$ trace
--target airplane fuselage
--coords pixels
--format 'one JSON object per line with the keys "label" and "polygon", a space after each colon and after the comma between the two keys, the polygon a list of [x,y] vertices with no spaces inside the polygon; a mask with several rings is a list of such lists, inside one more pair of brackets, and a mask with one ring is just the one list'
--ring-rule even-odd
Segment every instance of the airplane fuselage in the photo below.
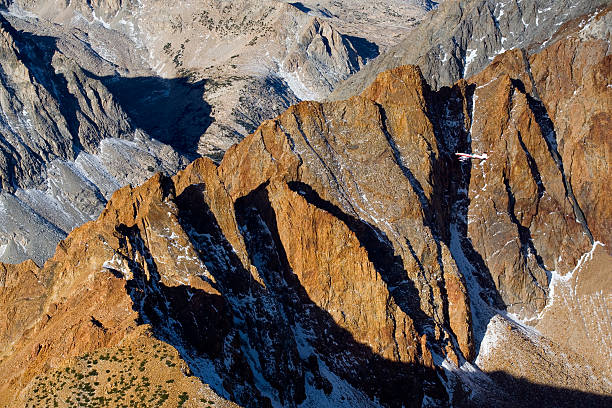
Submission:
{"label": "airplane fuselage", "polygon": [[459,153],[455,153],[455,155],[459,157],[460,160],[476,159],[479,160],[485,160],[489,157],[486,153],[480,154],[475,154]]}

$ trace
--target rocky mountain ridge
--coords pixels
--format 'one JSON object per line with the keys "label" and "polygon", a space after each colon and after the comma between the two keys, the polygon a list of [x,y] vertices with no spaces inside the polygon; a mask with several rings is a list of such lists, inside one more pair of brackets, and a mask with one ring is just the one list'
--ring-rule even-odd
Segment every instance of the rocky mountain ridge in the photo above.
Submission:
{"label": "rocky mountain ridge", "polygon": [[[44,20],[89,31],[91,25],[98,25],[110,32],[119,32],[131,39],[147,65],[151,66],[157,75],[166,78],[186,75],[200,79],[207,79],[223,89],[222,95],[210,94],[206,99],[214,107],[216,120],[208,138],[209,147],[200,146],[200,153],[209,153],[213,145],[224,151],[237,140],[235,133],[243,136],[254,130],[261,121],[277,115],[297,100],[320,99],[326,96],[338,82],[357,71],[369,60],[378,55],[379,47],[392,43],[389,39],[391,32],[407,32],[411,25],[386,27],[382,23],[374,24],[375,29],[352,35],[341,33],[337,27],[353,26],[352,19],[362,20],[366,9],[381,10],[367,19],[369,23],[374,22],[377,16],[388,21],[415,20],[427,10],[427,5],[396,0],[329,5],[338,15],[327,9],[324,4],[309,7],[303,3],[293,3],[270,0],[264,1],[241,0],[237,1],[205,0],[174,3],[165,1],[125,2],[76,2],[66,5],[61,1],[16,1],[14,5],[35,14]],[[234,108],[248,109],[238,100],[245,86],[259,86],[263,93],[258,104],[267,108],[269,117],[251,117],[256,127],[243,129],[231,114]],[[114,49],[103,48],[100,54],[114,61]],[[278,82],[276,91],[267,96],[265,91],[274,81]],[[359,32],[353,27],[351,33]]]}
{"label": "rocky mountain ridge", "polygon": [[[2,22],[2,116],[0,127],[0,261],[17,263],[31,257],[40,265],[52,255],[55,244],[76,226],[97,217],[114,190],[128,184],[138,185],[159,170],[171,175],[201,154],[218,160],[229,146],[300,99],[325,96],[337,82],[360,69],[366,61],[378,53],[378,46],[367,39],[341,34],[333,24],[343,18],[318,16],[295,5],[275,1],[209,2],[94,2],[15,1],[3,3]],[[403,7],[403,12],[418,15],[420,9]],[[387,13],[400,6],[390,4]]]}
{"label": "rocky mountain ridge", "polygon": [[561,1],[557,0],[509,1],[472,0],[468,1],[443,1],[436,10],[420,21],[417,28],[405,34],[399,43],[391,47],[365,69],[343,81],[334,90],[329,99],[334,100],[343,99],[361,92],[372,82],[378,73],[406,64],[414,64],[420,67],[424,76],[433,88],[448,87],[461,78],[467,78],[479,72],[489,65],[495,56],[514,48],[523,48],[530,54],[541,50],[563,36],[563,25],[570,21],[596,12],[609,4],[607,0],[595,1]]}
{"label": "rocky mountain ridge", "polygon": [[[418,67],[404,66],[384,73],[359,96],[331,103],[303,102],[264,124],[239,144],[230,148],[219,165],[201,157],[171,179],[159,173],[139,187],[125,187],[115,192],[99,219],[74,230],[42,269],[30,262],[1,266],[2,332],[0,366],[7,375],[0,389],[4,404],[35,405],[43,383],[48,403],[69,384],[77,389],[80,400],[57,401],[68,406],[100,398],[123,398],[140,394],[104,381],[97,368],[106,352],[122,361],[131,343],[144,344],[151,357],[162,343],[171,364],[183,364],[182,373],[156,374],[155,382],[196,380],[183,388],[185,403],[195,407],[203,396],[247,406],[572,406],[578,403],[604,406],[610,403],[612,376],[605,364],[610,353],[609,288],[612,237],[608,225],[609,168],[612,149],[608,135],[610,119],[610,8],[582,23],[566,27],[565,37],[531,57],[518,49],[502,53],[479,75],[433,91]],[[490,153],[486,162],[458,162],[455,151]],[[138,381],[157,366],[131,367]],[[171,389],[168,397],[178,401],[180,389]],[[98,373],[79,377],[83,366]],[[69,372],[72,378],[59,381],[59,372]]]}
{"label": "rocky mountain ridge", "polygon": [[[55,243],[75,227],[97,216],[114,190],[128,183],[140,183],[157,171],[173,172],[187,162],[186,158],[164,143],[154,140],[142,130],[136,128],[109,89],[97,76],[114,71],[111,65],[96,65],[95,61],[76,37],[60,41],[51,35],[59,33],[55,30],[38,36],[19,30],[4,17],[0,15],[2,42],[0,46],[2,53],[2,85],[0,95],[2,107],[0,153],[0,258],[9,262],[19,262],[30,256],[41,264],[52,254]],[[76,54],[85,56],[79,61],[72,57]],[[150,169],[148,175],[140,169]],[[97,69],[91,73],[87,68]]]}

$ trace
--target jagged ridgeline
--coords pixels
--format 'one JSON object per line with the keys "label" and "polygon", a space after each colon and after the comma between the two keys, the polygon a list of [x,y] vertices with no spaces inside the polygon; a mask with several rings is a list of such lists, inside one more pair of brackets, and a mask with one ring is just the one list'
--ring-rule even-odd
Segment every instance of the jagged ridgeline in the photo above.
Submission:
{"label": "jagged ridgeline", "polygon": [[[526,2],[508,4],[483,1],[445,2],[415,29],[411,29],[432,5],[428,2],[295,2],[259,1],[221,2],[210,0],[177,4],[97,2],[59,2],[42,0],[33,2],[13,1],[3,13],[5,95],[1,168],[0,225],[0,261],[17,263],[31,257],[40,265],[53,254],[56,243],[75,227],[97,216],[114,190],[126,184],[139,184],[156,171],[172,174],[199,154],[219,160],[227,148],[255,129],[263,120],[270,119],[301,99],[322,99],[335,87],[332,97],[343,99],[362,91],[379,72],[407,63],[419,64],[432,88],[451,84],[459,78],[478,72],[497,54],[516,46],[535,49],[550,42],[550,33],[566,21],[595,9],[598,2]],[[380,53],[361,75],[353,75]]]}
{"label": "jagged ridgeline", "polygon": [[563,0],[511,1],[470,0],[466,1],[441,1],[436,11],[428,14],[415,29],[404,35],[398,43],[390,48],[363,70],[337,85],[330,96],[331,99],[343,99],[360,92],[372,82],[378,73],[406,64],[414,64],[420,66],[423,74],[431,87],[437,89],[443,86],[450,86],[461,78],[467,78],[479,72],[489,65],[495,56],[514,48],[523,48],[533,53],[542,49],[553,42],[560,27],[566,22],[593,12],[609,3],[605,0],[579,0],[575,1]]}
{"label": "jagged ridgeline", "polygon": [[271,119],[302,99],[324,99],[336,84],[357,71],[393,43],[427,12],[427,3],[387,0],[373,4],[368,1],[305,3],[253,0],[227,1],[210,0],[184,1],[96,1],[17,0],[0,4],[1,108],[0,124],[0,261],[14,263],[32,259],[40,266],[53,254],[56,244],[75,227],[98,217],[113,191],[128,184],[138,185],[160,170],[170,176],[201,154],[219,161],[229,147],[254,131],[265,119]]}
{"label": "jagged ridgeline", "polygon": [[[125,187],[115,192],[99,218],[76,229],[59,246],[54,256],[41,269],[31,262],[0,266],[0,368],[4,374],[0,392],[4,406],[108,406],[135,403],[140,406],[285,406],[290,407],[355,406],[610,406],[610,316],[611,217],[607,198],[611,194],[610,86],[610,8],[567,23],[553,44],[532,56],[518,49],[501,54],[480,74],[434,91],[417,66],[404,66],[382,73],[360,96],[329,103],[303,102],[293,106],[228,150],[220,164],[201,157],[171,179],[159,173],[138,187]],[[459,162],[453,154],[457,152],[488,152],[487,161]]]}
{"label": "jagged ridgeline", "polygon": [[0,261],[15,263],[31,258],[40,266],[52,255],[57,243],[75,227],[98,216],[113,191],[127,184],[138,185],[159,170],[170,176],[200,154],[219,161],[227,149],[262,124],[301,100],[345,99],[363,91],[380,72],[405,64],[418,64],[434,90],[481,71],[498,54],[519,46],[532,53],[554,42],[553,34],[566,22],[596,10],[602,1],[543,1],[499,2],[479,0],[445,2],[384,0],[378,1],[312,1],[294,2],[265,0],[166,2],[148,0],[137,2],[18,0],[0,3],[2,24],[1,65],[3,76],[0,92],[3,102],[0,132]]}

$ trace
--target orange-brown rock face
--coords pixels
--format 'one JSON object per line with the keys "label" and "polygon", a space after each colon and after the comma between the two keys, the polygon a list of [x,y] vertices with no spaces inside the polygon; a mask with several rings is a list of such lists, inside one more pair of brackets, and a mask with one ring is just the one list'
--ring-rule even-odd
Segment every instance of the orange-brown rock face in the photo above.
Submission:
{"label": "orange-brown rock face", "polygon": [[[610,87],[600,85],[609,74],[609,59],[600,30],[575,31],[533,57],[515,49],[500,56],[479,76],[433,93],[417,67],[406,66],[384,73],[360,96],[332,103],[303,102],[261,127],[227,152],[220,166],[201,158],[171,179],[158,175],[139,187],[117,190],[100,218],[72,232],[42,269],[31,263],[1,267],[0,368],[7,375],[0,385],[0,402],[29,401],[42,380],[35,374],[68,372],[84,364],[83,353],[143,345],[146,355],[152,336],[173,347],[184,362],[184,373],[207,385],[219,396],[245,406],[436,406],[482,404],[490,397],[499,406],[524,403],[524,388],[536,393],[549,383],[557,401],[576,401],[588,393],[608,393],[605,380],[590,384],[585,360],[577,358],[557,382],[554,368],[537,382],[538,371],[521,370],[542,347],[554,367],[566,367],[557,356],[584,352],[562,338],[553,320],[581,323],[571,317],[581,299],[596,299],[597,305],[585,311],[604,320],[607,296],[577,282],[581,274],[595,269],[601,276],[606,268],[575,268],[595,246],[604,265],[609,259],[609,208],[604,198],[608,191]],[[454,152],[486,152],[488,161],[458,162]],[[556,61],[574,61],[571,72],[549,70]],[[541,333],[511,321],[510,316],[538,324]],[[562,304],[557,299],[577,286],[581,292]],[[94,388],[96,399],[110,396],[105,388]],[[507,354],[495,344],[518,344]],[[589,336],[576,331],[577,342]],[[595,402],[606,402],[606,397],[593,396]],[[589,340],[593,347],[608,344]]]}
{"label": "orange-brown rock face", "polygon": [[[609,247],[611,238],[609,224],[611,210],[605,199],[610,193],[609,167],[612,144],[609,135],[611,89],[602,78],[610,76],[609,35],[604,28],[610,21],[609,8],[598,15],[585,17],[587,26],[579,20],[566,24],[561,33],[578,29],[540,53],[529,57],[523,52],[516,50],[498,57],[487,70],[471,80],[474,85],[471,137],[473,150],[490,152],[490,159],[471,170],[468,235],[489,268],[499,291],[510,310],[528,320],[546,304],[551,270],[563,275],[574,267],[582,254],[589,251],[594,241],[600,241]],[[495,104],[487,103],[495,97],[501,102]]]}

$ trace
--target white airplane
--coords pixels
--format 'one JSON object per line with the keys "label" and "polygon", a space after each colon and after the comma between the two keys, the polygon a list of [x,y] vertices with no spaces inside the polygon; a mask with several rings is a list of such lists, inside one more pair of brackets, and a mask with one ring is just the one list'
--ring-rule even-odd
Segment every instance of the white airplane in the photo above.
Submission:
{"label": "white airplane", "polygon": [[487,153],[477,154],[457,153],[454,155],[458,156],[460,161],[465,161],[471,159],[485,160],[489,158],[488,157]]}

